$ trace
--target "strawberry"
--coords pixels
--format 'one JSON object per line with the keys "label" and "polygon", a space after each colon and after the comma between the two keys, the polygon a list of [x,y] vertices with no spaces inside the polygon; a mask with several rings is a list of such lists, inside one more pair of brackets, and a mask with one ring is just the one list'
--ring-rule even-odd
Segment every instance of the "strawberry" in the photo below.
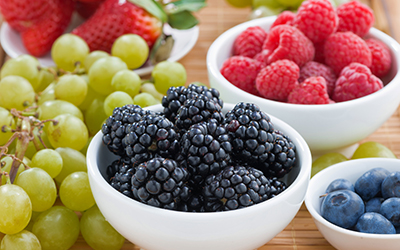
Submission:
{"label": "strawberry", "polygon": [[104,0],[77,0],[75,4],[75,9],[76,11],[82,18],[87,19],[92,15],[93,15],[98,8]]}
{"label": "strawberry", "polygon": [[47,9],[48,13],[44,18],[42,18],[36,23],[29,28],[21,32],[21,36],[23,43],[25,47],[31,55],[36,56],[41,56],[47,53],[51,49],[52,45],[57,38],[62,35],[65,30],[69,25],[74,8],[73,2],[69,0],[49,0],[51,3]]}
{"label": "strawberry", "polygon": [[65,30],[68,26],[71,20],[74,8],[74,4],[72,0],[48,0],[30,1],[22,0],[0,0],[0,9],[5,19],[11,27],[20,32],[23,44],[30,54],[38,57],[44,55],[50,50],[53,43]]}
{"label": "strawberry", "polygon": [[196,25],[197,21],[189,11],[197,10],[205,6],[205,0],[181,0],[170,3],[164,6],[154,0],[105,0],[91,17],[82,24],[73,30],[72,33],[81,37],[86,41],[91,51],[100,50],[110,52],[112,45],[117,38],[125,34],[136,34],[142,36],[151,49],[157,41],[157,48],[163,31],[163,23],[168,22],[172,27],[184,29],[190,28]]}

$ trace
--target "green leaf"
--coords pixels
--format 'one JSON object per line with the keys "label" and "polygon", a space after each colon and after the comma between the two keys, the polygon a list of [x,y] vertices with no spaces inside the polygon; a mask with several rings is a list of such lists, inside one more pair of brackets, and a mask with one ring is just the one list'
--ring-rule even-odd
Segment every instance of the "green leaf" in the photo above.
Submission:
{"label": "green leaf", "polygon": [[167,16],[161,5],[153,0],[127,0],[130,2],[140,7],[141,7],[151,14],[156,17],[164,23],[167,22]]}
{"label": "green leaf", "polygon": [[172,28],[179,29],[183,30],[192,28],[198,24],[198,20],[192,15],[190,11],[185,10],[174,14],[168,15],[168,22]]}
{"label": "green leaf", "polygon": [[179,12],[186,11],[195,12],[206,6],[205,0],[181,0],[173,2],[172,2],[166,5],[165,11],[168,13],[166,14],[174,14]]}

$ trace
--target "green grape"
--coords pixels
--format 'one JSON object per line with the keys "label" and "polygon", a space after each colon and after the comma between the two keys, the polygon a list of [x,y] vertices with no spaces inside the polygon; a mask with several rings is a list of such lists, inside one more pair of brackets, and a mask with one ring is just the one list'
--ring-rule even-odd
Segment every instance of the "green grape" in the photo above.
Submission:
{"label": "green grape", "polygon": [[89,79],[89,85],[97,92],[102,95],[107,95],[113,92],[113,87],[112,89],[111,83],[113,76],[119,71],[128,68],[125,62],[123,62],[120,58],[112,56],[104,57],[97,60],[91,67],[88,73]]}
{"label": "green grape", "polygon": [[95,202],[90,186],[87,172],[79,171],[71,174],[65,177],[60,186],[59,191],[59,195],[62,203],[67,207],[75,211],[84,211],[88,209],[93,206]]}
{"label": "green grape", "polygon": [[80,152],[85,155],[86,155],[88,147],[93,138],[93,136],[90,136],[88,139],[88,141],[84,148],[81,149]]}
{"label": "green grape", "polygon": [[29,82],[24,78],[20,76],[7,76],[2,78],[0,82],[0,102],[4,108],[11,110],[10,109],[14,108],[18,110],[23,110],[34,103],[35,99],[35,94],[34,90]]}
{"label": "green grape", "polygon": [[41,213],[34,224],[32,229],[32,233],[36,235],[40,242],[43,250],[66,250],[72,247],[76,241],[79,235],[79,219],[76,213],[68,208],[63,206],[54,206],[49,209]]}
{"label": "green grape", "polygon": [[164,95],[158,92],[153,83],[147,82],[142,84],[140,90],[141,93],[148,93],[152,95],[155,99],[161,101]]}
{"label": "green grape", "polygon": [[77,150],[71,148],[65,147],[61,147],[55,149],[61,156],[63,160],[63,167],[61,171],[54,179],[60,184],[61,184],[65,177],[74,172],[81,171],[87,172],[86,158],[84,154],[81,152]]}
{"label": "green grape", "polygon": [[40,84],[39,75],[39,68],[40,64],[38,60],[34,57],[30,55],[24,54],[12,59],[7,60],[1,68],[0,77],[3,78],[10,75],[23,77],[29,82],[35,90]]}
{"label": "green grape", "polygon": [[104,97],[99,97],[94,99],[89,107],[85,113],[85,119],[89,132],[90,135],[95,135],[101,128],[104,120],[108,117],[105,112],[104,107]]}
{"label": "green grape", "polygon": [[61,114],[53,119],[57,121],[57,125],[52,122],[46,125],[46,131],[49,138],[50,143],[54,148],[63,147],[69,147],[77,150],[81,150],[85,146],[88,139],[88,131],[87,127],[84,122],[75,116],[68,114]]}
{"label": "green grape", "polygon": [[45,90],[40,93],[39,96],[38,105],[40,105],[47,101],[54,100],[56,99],[55,94],[55,89],[54,91],[55,83],[51,83],[51,84],[47,86]]}
{"label": "green grape", "polygon": [[264,17],[277,15],[283,11],[284,10],[279,8],[277,9],[272,9],[268,7],[264,6],[260,6],[252,10],[252,11],[250,14],[249,19],[255,19]]}
{"label": "green grape", "polygon": [[133,97],[139,93],[141,86],[141,79],[139,75],[133,71],[128,69],[126,69],[118,72],[113,76],[111,84],[113,88],[117,91],[122,91],[128,94],[132,97]]}
{"label": "green grape", "polygon": [[38,109],[39,119],[42,120],[54,119],[57,116],[63,114],[70,114],[75,116],[81,120],[83,121],[84,118],[82,113],[80,109],[73,104],[67,101],[63,100],[50,100],[41,104]]}
{"label": "green grape", "polygon": [[113,56],[121,58],[127,65],[129,69],[136,69],[142,66],[146,61],[149,55],[149,48],[145,40],[141,36],[134,34],[126,34],[117,38],[112,45],[111,54]]}
{"label": "green grape", "polygon": [[39,72],[39,86],[35,88],[35,91],[38,92],[44,91],[50,84],[54,82],[55,78],[55,74],[51,72],[45,68],[41,68],[41,69]]}
{"label": "green grape", "polygon": [[57,197],[57,189],[54,181],[52,177],[44,170],[40,168],[31,168],[22,172],[17,180],[15,184],[21,187],[25,190],[29,197],[31,201],[33,211],[41,212],[46,210],[52,207]]}
{"label": "green grape", "polygon": [[160,100],[156,100],[151,94],[142,92],[144,93],[142,93],[139,94],[134,97],[133,102],[134,104],[138,105],[143,108],[146,107],[161,103]]}
{"label": "green grape", "polygon": [[397,158],[395,154],[387,147],[384,145],[380,143],[372,141],[368,141],[361,144],[360,144],[353,154],[351,158],[352,159],[380,157],[383,158]]}
{"label": "green grape", "polygon": [[296,9],[299,7],[304,0],[277,0],[277,2],[285,7],[290,7]]}
{"label": "green grape", "polygon": [[55,95],[57,99],[59,99],[67,101],[75,105],[76,106],[80,105],[84,100],[86,96],[87,92],[87,84],[84,79],[77,75],[68,74],[60,77],[57,82],[55,86]]}
{"label": "green grape", "polygon": [[98,50],[97,50],[89,53],[86,57],[84,61],[84,67],[87,73],[89,71],[91,67],[94,62],[101,58],[110,56],[110,54],[104,51]]}
{"label": "green grape", "polygon": [[252,0],[252,5],[253,9],[255,9],[261,6],[267,7],[273,9],[282,8],[282,4],[278,3],[280,2],[276,0]]}
{"label": "green grape", "polygon": [[[10,156],[6,156],[2,158],[1,157],[0,163],[1,161],[2,171],[9,173],[10,173],[11,168],[13,160]],[[14,180],[14,184],[16,180],[17,181],[18,178],[21,173],[25,170],[25,166],[22,164],[20,164],[18,168],[16,176]],[[22,161],[22,162],[28,166],[31,164],[31,160],[29,158],[25,157],[24,157]],[[6,177],[2,175],[2,179],[1,184],[5,184],[6,182]]]}
{"label": "green grape", "polygon": [[313,176],[320,171],[334,164],[348,160],[343,154],[335,152],[330,152],[332,153],[327,153],[317,158],[312,164],[311,178]]}
{"label": "green grape", "polygon": [[5,184],[0,186],[0,225],[0,232],[7,234],[14,234],[19,232],[23,230],[28,224],[31,217],[32,211],[32,204],[27,193],[20,187],[14,184]]}
{"label": "green grape", "polygon": [[82,65],[86,57],[89,53],[89,48],[87,44],[83,39],[78,36],[74,35],[70,33],[66,33],[57,38],[53,44],[51,50],[51,56],[56,65],[61,69],[68,71],[74,71],[76,68],[76,64],[79,63]]}
{"label": "green grape", "polygon": [[106,97],[104,101],[104,109],[105,113],[107,116],[111,116],[115,107],[121,107],[128,104],[133,104],[134,102],[131,96],[128,94],[124,92],[120,91],[115,91]]}
{"label": "green grape", "polygon": [[15,234],[5,235],[1,242],[0,249],[1,250],[42,250],[41,245],[37,237],[31,232],[26,230],[22,230],[22,231]]}
{"label": "green grape", "polygon": [[126,239],[114,229],[104,217],[98,207],[95,205],[83,213],[80,222],[80,227],[81,233],[86,242],[95,250],[116,250],[121,249]]}
{"label": "green grape", "polygon": [[[101,97],[104,99],[104,96],[99,94],[91,88],[88,82],[87,81],[88,90],[86,96],[84,100],[78,107],[82,112],[87,111],[94,99]],[[89,77],[86,74],[87,78]]]}
{"label": "green grape", "polygon": [[31,167],[34,167],[42,169],[46,171],[51,177],[52,178],[54,178],[60,173],[63,166],[63,161],[61,156],[56,150],[52,149],[43,149],[34,154],[31,160]]}
{"label": "green grape", "polygon": [[[0,107],[0,146],[4,145],[9,140],[13,133],[12,133],[11,129],[15,129],[15,121],[13,116],[7,109]],[[7,131],[2,131],[3,126],[9,130]]]}
{"label": "green grape", "polygon": [[37,219],[41,213],[42,212],[38,212],[32,211],[31,219],[30,220],[28,224],[25,228],[24,230],[27,230],[31,232],[33,227],[34,221],[35,223]]}
{"label": "green grape", "polygon": [[183,65],[178,62],[163,61],[155,65],[155,66],[151,74],[154,80],[154,84],[158,92],[164,95],[166,94],[168,89],[172,87],[184,86],[186,82],[187,77],[186,70]]}
{"label": "green grape", "polygon": [[252,0],[226,0],[230,5],[234,7],[241,8],[250,7],[252,4]]}
{"label": "green grape", "polygon": [[45,146],[40,142],[38,135],[38,129],[36,126],[34,129],[34,136],[35,140],[37,143],[37,148],[35,145],[33,141],[33,140],[29,142],[28,147],[26,150],[25,155],[27,157],[30,159],[32,159],[33,155],[37,153],[38,151],[43,149],[47,147],[48,148],[52,148],[52,147],[48,139],[46,132],[45,132],[42,130],[40,134],[40,136]]}

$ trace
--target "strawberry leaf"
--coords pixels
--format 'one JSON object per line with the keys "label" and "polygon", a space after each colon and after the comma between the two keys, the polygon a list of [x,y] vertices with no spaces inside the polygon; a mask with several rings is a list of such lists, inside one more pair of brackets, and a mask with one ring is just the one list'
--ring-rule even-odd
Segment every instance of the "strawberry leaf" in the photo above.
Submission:
{"label": "strawberry leaf", "polygon": [[164,23],[167,22],[167,18],[168,18],[164,10],[161,5],[153,0],[126,0],[128,1],[140,7],[141,7],[151,14],[156,17]]}
{"label": "strawberry leaf", "polygon": [[195,12],[206,6],[205,0],[181,0],[173,2],[172,2],[166,5],[166,6],[165,10],[167,14],[174,14],[179,12],[186,11]]}
{"label": "strawberry leaf", "polygon": [[198,24],[198,20],[194,17],[190,11],[185,10],[174,14],[172,14],[168,15],[168,21],[169,25],[173,28],[182,30],[189,29],[197,25]]}

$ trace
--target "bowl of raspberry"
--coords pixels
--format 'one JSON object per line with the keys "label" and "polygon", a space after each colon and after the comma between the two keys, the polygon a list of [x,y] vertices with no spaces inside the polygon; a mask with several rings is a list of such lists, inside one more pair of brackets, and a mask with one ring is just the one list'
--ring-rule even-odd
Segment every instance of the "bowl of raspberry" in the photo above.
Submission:
{"label": "bowl of raspberry", "polygon": [[241,102],[234,104],[224,103],[215,89],[191,85],[187,87],[171,87],[161,104],[142,109],[134,104],[116,108],[89,145],[87,156],[88,174],[91,187],[97,205],[108,222],[124,237],[139,247],[146,250],[159,249],[209,249],[255,249],[265,244],[287,227],[297,213],[305,198],[311,171],[311,153],[304,139],[290,126],[281,120],[266,113],[255,104]]}
{"label": "bowl of raspberry", "polygon": [[399,248],[400,234],[400,195],[399,191],[400,169],[400,160],[387,158],[366,158],[346,161],[335,164],[319,172],[311,178],[305,201],[306,206],[319,230],[325,238],[333,247],[344,250],[351,249],[385,249],[392,250]]}
{"label": "bowl of raspberry", "polygon": [[399,105],[400,83],[399,69],[400,65],[400,44],[390,36],[372,27],[374,20],[373,12],[369,7],[357,1],[351,1],[334,8],[328,0],[305,0],[299,8],[297,13],[283,12],[277,16],[255,19],[238,25],[226,31],[217,38],[209,48],[207,56],[207,64],[210,86],[219,90],[223,99],[228,102],[239,101],[255,101],[262,109],[286,122],[297,130],[307,142],[314,156],[333,151],[350,152],[355,144],[372,134],[395,112]]}

